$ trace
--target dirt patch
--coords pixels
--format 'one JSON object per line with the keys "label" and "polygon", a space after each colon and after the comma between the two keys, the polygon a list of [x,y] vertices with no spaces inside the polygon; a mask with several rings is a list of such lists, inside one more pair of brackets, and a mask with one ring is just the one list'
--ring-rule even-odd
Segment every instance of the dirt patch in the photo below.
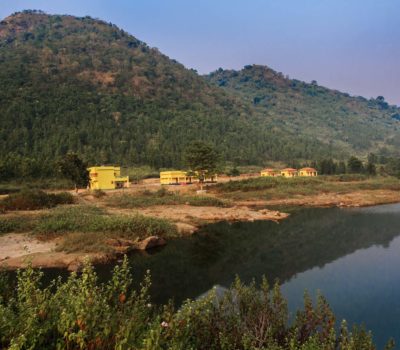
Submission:
{"label": "dirt patch", "polygon": [[46,251],[48,252],[39,252],[11,258],[0,262],[0,266],[6,269],[12,269],[24,268],[30,265],[35,268],[44,268],[48,267],[55,268],[65,268],[71,271],[79,270],[83,266],[83,262],[87,259],[94,264],[102,263],[106,263],[109,259],[105,254],[89,254],[73,253],[69,254],[62,252]]}
{"label": "dirt patch", "polygon": [[0,262],[13,258],[23,256],[34,253],[38,253],[49,252],[55,249],[57,242],[55,241],[46,242],[37,240],[29,235],[23,234],[12,233],[0,236]]}
{"label": "dirt patch", "polygon": [[198,207],[186,205],[174,205],[172,206],[157,206],[141,209],[140,213],[144,215],[168,219],[176,222],[181,233],[192,233],[202,224],[220,221],[245,221],[268,220],[277,221],[286,218],[288,214],[266,209],[260,210],[255,210],[245,206],[236,206],[231,208],[209,207]]}

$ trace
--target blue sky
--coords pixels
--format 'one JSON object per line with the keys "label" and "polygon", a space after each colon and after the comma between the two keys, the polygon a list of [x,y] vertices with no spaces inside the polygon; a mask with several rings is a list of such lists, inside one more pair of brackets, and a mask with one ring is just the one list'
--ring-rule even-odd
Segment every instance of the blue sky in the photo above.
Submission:
{"label": "blue sky", "polygon": [[321,85],[369,98],[382,95],[391,103],[400,105],[400,0],[117,0],[0,0],[0,17],[3,18],[14,12],[24,9],[40,9],[50,13],[97,17],[113,23],[188,67],[196,69],[201,73],[207,73],[220,67],[237,69],[253,63],[266,65],[291,77],[307,81],[316,80]]}

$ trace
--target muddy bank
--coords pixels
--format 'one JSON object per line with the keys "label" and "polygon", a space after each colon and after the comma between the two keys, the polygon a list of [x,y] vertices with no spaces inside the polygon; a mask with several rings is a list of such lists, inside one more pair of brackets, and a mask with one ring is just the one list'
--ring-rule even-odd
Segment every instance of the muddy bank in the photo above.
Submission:
{"label": "muddy bank", "polygon": [[227,221],[231,222],[238,221],[248,221],[265,220],[278,221],[286,218],[288,214],[278,211],[265,209],[259,210],[252,209],[247,206],[237,206],[229,208],[211,207],[200,207],[185,205],[173,205],[169,206],[156,206],[145,208],[140,210],[140,214],[161,218],[168,219],[175,222],[181,234],[191,234],[196,231],[199,227],[205,224],[220,221]]}
{"label": "muddy bank", "polygon": [[[244,200],[235,202],[235,206],[230,208],[212,207],[199,207],[187,205],[173,205],[155,206],[138,209],[131,209],[105,208],[112,214],[133,214],[137,212],[143,215],[167,219],[176,225],[181,236],[193,234],[200,226],[219,221],[248,221],[267,220],[278,221],[287,218],[288,214],[275,210],[262,209],[257,211],[257,207],[279,206],[342,207],[357,207],[400,202],[400,191],[386,190],[363,190],[346,193],[323,193],[305,196],[295,195],[290,198],[267,200]],[[66,268],[70,270],[75,270],[81,268],[83,260],[88,259],[94,263],[106,263],[131,250],[140,249],[144,251],[154,245],[163,245],[167,242],[152,238],[147,242],[136,242],[114,238],[107,241],[107,245],[111,247],[112,253],[68,253],[57,250],[58,240],[42,241],[28,234],[15,234],[0,235],[0,265],[4,265],[10,269],[14,269],[26,266],[29,262],[33,267],[49,267]]]}
{"label": "muddy bank", "polygon": [[[34,267],[51,268],[66,268],[71,271],[78,270],[86,258],[95,264],[109,262],[126,253],[133,250],[145,251],[154,247],[161,246],[167,243],[164,239],[154,236],[149,237],[141,241],[134,241],[116,238],[107,239],[105,243],[110,247],[110,253],[68,253],[56,250],[61,238],[45,241],[40,240],[29,234],[14,233],[0,236],[0,265],[8,269],[14,269],[25,267],[29,264]],[[156,206],[138,210],[139,214],[168,219],[176,225],[181,236],[193,234],[201,225],[218,221],[245,221],[268,220],[277,221],[286,218],[288,214],[266,209],[258,210],[251,209],[246,206],[228,208],[206,207],[197,207],[186,205],[177,205],[173,206]],[[134,211],[126,209],[109,209],[110,213],[134,214]]]}

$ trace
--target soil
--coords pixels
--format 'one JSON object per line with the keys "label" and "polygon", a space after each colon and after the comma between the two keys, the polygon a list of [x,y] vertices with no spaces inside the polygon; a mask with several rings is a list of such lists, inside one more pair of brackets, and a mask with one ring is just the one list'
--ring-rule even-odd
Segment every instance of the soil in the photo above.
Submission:
{"label": "soil", "polygon": [[[337,206],[342,207],[357,207],[400,202],[400,191],[382,190],[363,190],[346,193],[322,193],[317,195],[295,196],[290,198],[267,200],[246,200],[235,202],[235,206],[227,208],[213,207],[200,207],[185,205],[154,206],[145,208],[133,209],[106,208],[110,213],[131,214],[138,212],[144,215],[168,219],[175,223],[181,235],[191,235],[201,226],[208,223],[219,221],[245,221],[268,220],[278,221],[286,218],[288,214],[276,210],[262,209],[267,207],[294,206],[327,207]],[[58,241],[41,241],[27,234],[18,234],[14,233],[0,236],[0,265],[4,265],[10,269],[24,267],[29,263],[34,267],[48,267],[67,268],[71,270],[79,269],[85,259],[89,259],[94,263],[100,263],[109,261],[116,257],[102,254],[68,253],[55,251]],[[158,180],[150,179],[138,185],[134,185],[130,188],[123,190],[127,193],[133,193],[145,190],[156,190],[160,188]],[[79,195],[81,202],[103,206],[104,202],[82,191]],[[195,185],[189,186],[168,186],[168,190],[193,193],[196,189]],[[107,196],[122,193],[118,191],[108,191]],[[218,181],[223,182],[229,180],[223,178]],[[36,215],[39,213],[29,214],[25,215]]]}

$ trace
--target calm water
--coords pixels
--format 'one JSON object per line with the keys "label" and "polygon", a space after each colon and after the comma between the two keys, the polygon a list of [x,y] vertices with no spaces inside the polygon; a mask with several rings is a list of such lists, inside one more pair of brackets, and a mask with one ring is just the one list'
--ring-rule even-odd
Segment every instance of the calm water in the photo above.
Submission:
{"label": "calm water", "polygon": [[[170,242],[166,247],[150,254],[135,254],[130,257],[137,279],[141,279],[146,270],[151,270],[153,284],[151,292],[154,300],[162,304],[172,297],[177,304],[188,298],[194,298],[207,291],[216,284],[227,288],[237,274],[243,281],[260,280],[264,274],[271,282],[278,278],[283,283],[282,290],[289,300],[289,308],[293,311],[301,306],[305,288],[314,296],[319,289],[328,300],[338,318],[347,320],[349,325],[353,323],[362,323],[374,333],[374,339],[382,348],[385,341],[392,336],[400,343],[400,204],[360,209],[305,209],[294,212],[290,218],[278,224],[270,222],[236,223],[220,223],[207,226],[195,236]],[[109,268],[101,267],[100,273],[104,279],[109,275]]]}

